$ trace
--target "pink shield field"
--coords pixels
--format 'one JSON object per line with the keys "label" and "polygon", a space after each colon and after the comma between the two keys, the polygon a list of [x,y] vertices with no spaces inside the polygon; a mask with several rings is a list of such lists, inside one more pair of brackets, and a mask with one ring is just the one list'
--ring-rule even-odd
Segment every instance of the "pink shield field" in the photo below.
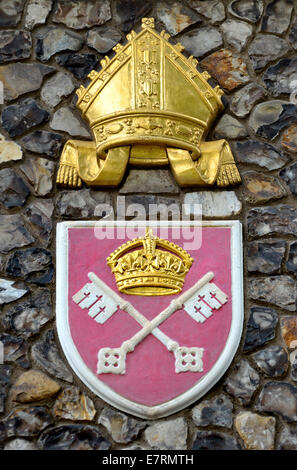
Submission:
{"label": "pink shield field", "polygon": [[[175,369],[175,356],[157,338],[150,334],[135,347],[134,351],[127,354],[126,361],[126,372],[122,374],[103,373],[97,374],[98,351],[102,348],[117,348],[142,328],[128,313],[118,310],[103,324],[99,324],[88,313],[88,309],[83,309],[71,299],[89,281],[88,273],[93,272],[122,298],[129,302],[150,321],[169,305],[171,300],[181,294],[165,296],[143,296],[122,294],[118,291],[114,276],[105,259],[117,248],[130,239],[97,239],[93,227],[69,227],[68,260],[68,318],[72,339],[79,354],[87,367],[97,378],[121,396],[133,402],[148,406],[159,405],[177,397],[193,387],[211,370],[222,353],[229,335],[232,317],[231,276],[231,229],[227,227],[195,227],[202,232],[202,243],[200,247],[188,251],[194,261],[186,277],[182,292],[186,291],[211,270],[214,274],[213,282],[228,296],[228,301],[217,310],[203,323],[198,323],[183,309],[176,311],[158,328],[181,346],[203,348],[203,372],[186,371],[177,373]],[[180,239],[173,238],[169,230],[168,240],[183,248],[188,241],[187,229],[183,228]],[[159,228],[153,228],[154,235],[159,235]]]}

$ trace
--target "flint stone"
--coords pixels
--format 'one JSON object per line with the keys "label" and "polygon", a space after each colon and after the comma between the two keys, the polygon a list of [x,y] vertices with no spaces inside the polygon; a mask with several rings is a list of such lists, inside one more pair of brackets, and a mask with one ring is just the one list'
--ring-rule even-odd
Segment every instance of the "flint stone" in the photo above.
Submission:
{"label": "flint stone", "polygon": [[180,418],[173,419],[166,421],[160,421],[153,424],[148,427],[144,432],[144,437],[146,441],[152,449],[167,450],[183,450],[187,449],[187,439],[188,429],[187,424],[184,418],[180,417]]}
{"label": "flint stone", "polygon": [[259,204],[267,202],[276,199],[280,199],[287,196],[287,192],[281,184],[277,178],[253,171],[249,171],[242,174],[242,178],[244,187],[243,192],[245,200],[251,204]]}
{"label": "flint stone", "polygon": [[24,220],[21,215],[17,214],[11,215],[1,215],[0,222],[0,253],[8,253],[11,249],[22,247],[31,244],[34,240],[33,236],[30,233],[26,228],[24,224]]}
{"label": "flint stone", "polygon": [[249,282],[249,297],[255,300],[268,302],[289,311],[295,311],[296,309],[297,292],[296,287],[296,281],[286,275],[282,275],[278,276],[264,277],[259,277],[255,279],[251,279]]}
{"label": "flint stone", "polygon": [[53,420],[49,414],[47,408],[39,406],[35,406],[33,407],[19,407],[12,411],[7,418],[3,420],[5,427],[7,437],[15,436],[22,437],[33,436],[37,436],[40,432],[53,423]]}
{"label": "flint stone", "polygon": [[254,106],[256,104],[260,101],[266,96],[266,92],[264,88],[256,83],[251,83],[240,89],[239,91],[235,92],[230,102],[230,109],[237,117],[242,118],[246,117],[250,113]]}
{"label": "flint stone", "polygon": [[35,361],[51,375],[71,383],[73,382],[73,377],[71,373],[64,363],[60,356],[55,340],[54,330],[50,328],[41,338],[41,339],[32,346],[32,356]]}
{"label": "flint stone", "polygon": [[245,22],[233,20],[234,19],[227,19],[221,26],[222,31],[228,45],[234,48],[237,52],[241,52],[246,45],[249,39],[253,33],[253,27]]}
{"label": "flint stone", "polygon": [[44,431],[38,441],[39,445],[45,450],[109,450],[112,444],[102,436],[97,427],[89,425],[72,424],[74,425],[63,425],[57,426],[48,430]]}
{"label": "flint stone", "polygon": [[4,128],[8,133],[10,137],[15,137],[19,136],[23,134],[28,130],[34,127],[39,124],[46,122],[49,118],[49,114],[46,110],[39,106],[35,100],[31,98],[27,98],[17,103],[10,105],[5,108],[2,113],[2,124]]}
{"label": "flint stone", "polygon": [[231,3],[228,7],[229,12],[236,17],[255,23],[259,20],[263,12],[263,0],[236,0],[231,2]]}
{"label": "flint stone", "polygon": [[243,124],[233,117],[225,113],[216,126],[214,130],[214,135],[216,139],[224,138],[229,139],[237,139],[243,137],[247,137],[248,133],[246,128]]}
{"label": "flint stone", "polygon": [[198,29],[192,30],[179,38],[181,43],[189,53],[196,57],[201,57],[205,55],[210,53],[219,48],[223,45],[223,40],[221,35],[217,29],[211,26],[206,26]]}
{"label": "flint stone", "polygon": [[233,406],[232,401],[228,398],[225,395],[221,394],[209,400],[204,400],[198,405],[193,408],[192,413],[192,419],[195,425],[204,427],[210,425],[227,428],[231,429],[233,420],[232,416]]}
{"label": "flint stone", "polygon": [[220,85],[228,91],[232,91],[238,87],[250,81],[246,65],[240,57],[232,54],[232,52],[228,49],[222,49],[204,58],[200,65],[209,72],[213,78],[217,80]]}
{"label": "flint stone", "polygon": [[30,185],[32,189],[33,194],[39,196],[43,196],[47,195],[52,191],[53,187],[53,180],[55,168],[55,163],[43,158],[32,158],[32,157],[20,166],[20,170],[23,174],[26,180]]}
{"label": "flint stone", "polygon": [[30,30],[34,29],[35,26],[40,25],[45,23],[50,12],[52,8],[53,0],[29,0],[27,7],[25,18],[25,27]]}
{"label": "flint stone", "polygon": [[233,154],[237,162],[241,163],[254,164],[267,169],[271,171],[280,168],[285,165],[289,161],[289,157],[285,154],[272,145],[264,142],[253,140],[242,142],[234,142],[232,146],[233,146],[234,150]]}
{"label": "flint stone", "polygon": [[50,291],[47,289],[42,289],[35,291],[31,299],[17,304],[17,305],[6,311],[2,318],[2,323],[5,329],[13,331],[14,334],[19,334],[26,339],[39,332],[42,326],[54,317],[54,312],[52,306]]}
{"label": "flint stone", "polygon": [[113,15],[113,18],[116,24],[119,25],[121,30],[125,33],[130,32],[136,22],[138,22],[142,17],[146,17],[152,8],[152,1],[148,0],[144,2],[139,2],[139,0],[117,0],[115,4],[115,11]]}
{"label": "flint stone", "polygon": [[15,363],[26,369],[30,367],[30,364],[28,358],[28,351],[29,347],[27,342],[22,338],[4,333],[0,334],[0,340],[3,344],[4,348],[4,364],[10,363],[15,364]]}
{"label": "flint stone", "polygon": [[0,25],[1,27],[6,26],[16,26],[20,21],[23,8],[24,4],[22,0],[11,0],[5,1],[2,0],[0,4]]}
{"label": "flint stone", "polygon": [[292,273],[296,275],[297,273],[297,242],[294,242],[290,244],[289,249],[288,259],[286,264],[286,268],[287,272]]}
{"label": "flint stone", "polygon": [[297,450],[297,430],[293,428],[293,429],[288,426],[285,426],[280,432],[278,441],[277,450]]}
{"label": "flint stone", "polygon": [[54,130],[62,131],[66,132],[72,136],[85,137],[90,137],[90,133],[85,126],[78,118],[73,112],[72,110],[65,106],[58,109],[54,114],[50,123],[50,127]]}
{"label": "flint stone", "polygon": [[248,233],[250,237],[256,237],[276,235],[290,235],[297,236],[297,213],[293,206],[282,204],[277,206],[257,207],[249,210],[247,217],[248,229]]}
{"label": "flint stone", "polygon": [[253,66],[256,71],[260,70],[270,63],[280,58],[286,54],[289,50],[289,46],[287,41],[272,34],[268,35],[259,33],[255,37],[249,47],[248,52],[250,58]]}
{"label": "flint stone", "polygon": [[173,37],[191,25],[198,23],[202,24],[202,18],[196,13],[191,9],[183,5],[179,2],[175,2],[170,4],[163,2],[157,2],[156,9],[156,15],[159,20],[164,24],[166,29]]}
{"label": "flint stone", "polygon": [[32,233],[40,242],[44,246],[48,246],[51,238],[53,224],[52,221],[52,217],[54,206],[51,200],[44,199],[40,199],[33,202],[25,209],[24,213],[29,226]]}
{"label": "flint stone", "polygon": [[293,0],[272,0],[266,7],[264,15],[262,19],[261,30],[265,32],[281,34],[287,31],[288,27],[289,27],[293,9],[294,5]]}
{"label": "flint stone", "polygon": [[30,190],[24,182],[22,178],[20,178],[12,168],[5,168],[0,171],[0,202],[8,209],[23,206],[26,202],[30,194]]}
{"label": "flint stone", "polygon": [[237,364],[236,364],[228,378],[225,380],[224,385],[227,392],[231,395],[237,398],[241,404],[245,405],[249,404],[254,394],[259,387],[260,383],[260,377],[256,371],[256,370],[251,367],[247,361],[243,359]]}
{"label": "flint stone", "polygon": [[60,65],[64,67],[70,72],[78,79],[82,79],[86,78],[90,71],[94,69],[99,62],[99,58],[97,55],[88,53],[77,54],[75,53],[66,53],[60,55],[56,57],[56,62]]}
{"label": "flint stone", "polygon": [[112,203],[111,194],[107,192],[92,192],[88,189],[83,189],[78,191],[63,191],[59,193],[56,202],[56,211],[58,216],[67,217],[76,219],[87,218],[99,215],[96,211],[97,206],[99,206],[97,210],[98,212],[101,205],[108,206],[112,207]]}
{"label": "flint stone", "polygon": [[248,243],[248,271],[253,273],[257,272],[267,274],[280,274],[281,272],[282,263],[284,259],[286,248],[286,241],[264,240],[266,241],[254,241]]}
{"label": "flint stone", "polygon": [[297,58],[283,58],[276,64],[268,68],[263,75],[263,80],[270,94],[276,97],[282,94],[290,94],[296,91],[297,87]]}
{"label": "flint stone", "polygon": [[293,152],[297,153],[297,125],[293,124],[283,133],[281,141],[281,144],[284,149]]}
{"label": "flint stone", "polygon": [[38,402],[39,401],[46,400],[52,397],[57,394],[61,387],[58,383],[50,378],[45,374],[40,371],[31,369],[31,370],[25,372],[20,375],[11,388],[10,393],[12,401],[22,403]]}
{"label": "flint stone", "polygon": [[10,141],[7,141],[4,136],[0,133],[0,164],[5,163],[12,161],[14,161],[21,160],[23,156],[22,150],[20,146],[14,142]]}
{"label": "flint stone", "polygon": [[221,0],[208,0],[207,2],[199,0],[190,0],[187,2],[191,8],[196,11],[205,18],[212,24],[223,21],[226,16],[225,12],[225,8]]}
{"label": "flint stone", "polygon": [[[151,217],[156,216],[160,213],[160,219],[163,220],[170,217],[174,220],[180,218],[181,211],[179,202],[176,198],[163,196],[131,194],[124,197],[123,205],[122,206],[121,196],[117,198],[117,216],[126,214],[127,216],[131,215],[132,217],[134,214],[134,210],[138,210],[142,213],[143,212],[144,219],[148,213]],[[98,210],[96,215],[99,215]]]}
{"label": "flint stone", "polygon": [[128,176],[124,184],[120,190],[119,189],[119,194],[139,193],[146,193],[151,194],[160,193],[177,194],[180,192],[179,188],[173,179],[171,175],[168,170],[164,169],[143,170],[143,169],[138,170],[136,169],[130,169]]}
{"label": "flint stone", "polygon": [[28,291],[28,289],[20,289],[13,287],[13,286],[15,282],[4,279],[0,279],[0,305],[1,305],[15,301],[24,296]]}
{"label": "flint stone", "polygon": [[241,213],[242,206],[234,191],[200,191],[198,192],[186,193],[184,198],[185,212],[186,215],[194,214],[195,215],[202,215],[205,217],[226,217],[238,215]]}
{"label": "flint stone", "polygon": [[42,101],[51,107],[54,107],[61,102],[63,98],[69,96],[75,88],[75,84],[72,78],[67,74],[62,72],[58,72],[46,82],[42,88],[40,94]]}
{"label": "flint stone", "polygon": [[0,365],[0,413],[3,413],[5,405],[5,401],[7,396],[7,390],[10,384],[10,380],[12,372],[12,367],[7,365],[1,364]]}
{"label": "flint stone", "polygon": [[35,443],[22,438],[15,438],[7,443],[4,447],[4,450],[12,451],[16,451],[20,450],[21,451],[25,451],[38,450],[38,448]]}
{"label": "flint stone", "polygon": [[24,205],[30,193],[29,189],[25,184],[23,180],[18,176],[12,168],[6,168],[0,171],[0,189],[1,191],[0,200],[6,208],[11,208]]}
{"label": "flint stone", "polygon": [[7,62],[14,60],[19,60],[28,58],[31,54],[32,41],[31,34],[25,31],[9,30],[2,30],[0,33],[0,63]]}
{"label": "flint stone", "polygon": [[213,431],[198,431],[196,435],[192,446],[192,450],[240,450],[241,446],[235,438],[227,434],[219,432]]}
{"label": "flint stone", "polygon": [[252,355],[253,358],[258,367],[267,375],[271,377],[281,377],[287,372],[289,364],[288,355],[284,348],[277,346],[272,346],[257,352]]}
{"label": "flint stone", "polygon": [[256,405],[256,406],[259,411],[272,413],[278,415],[282,417],[288,422],[297,422],[297,388],[289,383],[283,382],[267,382],[262,389]]}
{"label": "flint stone", "polygon": [[1,422],[0,425],[0,443],[6,439],[6,435],[4,423]]}
{"label": "flint stone", "polygon": [[255,306],[250,309],[250,316],[248,321],[244,345],[243,348],[244,352],[253,350],[257,348],[258,346],[262,346],[275,337],[276,328],[278,323],[278,315],[276,311],[270,308],[265,307],[261,307]]}
{"label": "flint stone", "polygon": [[103,410],[98,420],[98,424],[103,425],[107,430],[111,436],[114,441],[118,443],[128,443],[136,439],[139,434],[147,425],[146,421],[141,421],[131,417],[127,416],[124,414],[106,407]]}
{"label": "flint stone", "polygon": [[1,255],[0,253],[0,273],[4,274],[5,272],[5,267],[7,259],[7,255]]}
{"label": "flint stone", "polygon": [[39,154],[43,154],[52,157],[56,157],[60,152],[63,141],[63,137],[59,134],[47,131],[41,130],[37,130],[23,137],[20,141],[23,148],[28,151]]}
{"label": "flint stone", "polygon": [[294,164],[288,167],[287,167],[280,172],[280,176],[286,183],[289,187],[292,193],[295,195],[297,194],[297,163],[294,163]]}
{"label": "flint stone", "polygon": [[111,50],[115,45],[121,41],[122,37],[118,30],[105,26],[97,28],[88,31],[87,36],[87,45],[102,54],[105,54]]}
{"label": "flint stone", "polygon": [[272,417],[266,417],[247,411],[238,414],[235,420],[235,427],[237,431],[242,439],[244,443],[245,448],[249,450],[274,450],[274,445],[276,420]]}
{"label": "flint stone", "polygon": [[126,446],[120,449],[121,450],[127,450],[125,451],[133,450],[131,451],[138,450],[150,450],[150,448],[148,447],[146,447],[141,443],[136,442],[130,446]]}
{"label": "flint stone", "polygon": [[58,396],[53,407],[53,413],[55,417],[70,420],[77,421],[84,420],[88,421],[92,421],[96,413],[96,410],[92,401],[92,400],[83,393],[76,387],[71,386],[64,389]]}
{"label": "flint stone", "polygon": [[68,50],[77,51],[82,47],[84,40],[79,34],[71,31],[68,31],[59,27],[49,26],[44,29],[37,34],[36,54],[37,58],[42,61],[46,61],[55,54],[59,52]]}
{"label": "flint stone", "polygon": [[291,44],[294,50],[297,50],[297,21],[295,21],[292,25],[289,36],[289,41]]}
{"label": "flint stone", "polygon": [[58,0],[57,7],[53,19],[54,23],[62,23],[71,28],[76,29],[81,29],[103,24],[111,19],[111,12],[109,0],[95,0],[91,2],[84,0]]}
{"label": "flint stone", "polygon": [[297,381],[297,349],[296,349],[292,352],[291,352],[289,356],[291,365],[291,378],[293,381]]}
{"label": "flint stone", "polygon": [[283,339],[287,348],[289,349],[293,349],[297,348],[297,316],[284,316],[286,317],[281,317],[281,331]]}
{"label": "flint stone", "polygon": [[55,71],[56,68],[40,64],[29,64],[17,62],[12,64],[4,65],[0,66],[0,80],[2,81],[4,89],[4,98],[6,102],[12,101],[22,95],[40,89],[41,86],[45,77]]}
{"label": "flint stone", "polygon": [[17,277],[39,285],[47,284],[52,281],[54,267],[53,266],[51,252],[42,248],[33,247],[35,248],[29,248],[24,250],[16,251],[9,257],[6,269],[6,274],[13,277]]}

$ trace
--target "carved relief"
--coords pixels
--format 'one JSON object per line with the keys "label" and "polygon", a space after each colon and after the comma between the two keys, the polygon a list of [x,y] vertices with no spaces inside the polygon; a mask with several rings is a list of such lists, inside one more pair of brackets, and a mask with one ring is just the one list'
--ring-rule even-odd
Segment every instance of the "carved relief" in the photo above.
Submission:
{"label": "carved relief", "polygon": [[[114,150],[123,148],[128,152],[126,165],[133,151],[133,145],[152,145],[159,148],[165,158],[157,159],[148,157],[139,160],[131,158],[132,164],[159,165],[169,164],[178,183],[182,186],[209,186],[215,184],[224,187],[237,184],[241,181],[229,144],[224,140],[209,143],[203,140],[219,111],[223,109],[221,98],[223,92],[219,86],[212,88],[207,81],[211,76],[206,72],[201,73],[196,69],[198,62],[193,56],[186,58],[182,53],[184,47],[180,44],[173,45],[168,42],[169,36],[166,32],[157,33],[154,28],[154,19],[143,18],[142,29],[139,33],[132,32],[127,35],[128,43],[117,45],[113,48],[116,54],[112,59],[105,57],[101,60],[102,71],[91,71],[88,77],[92,80],[85,89],[82,85],[77,91],[78,98],[77,106],[88,120],[95,137],[94,147],[87,142],[85,152],[81,142],[74,146],[73,141],[66,142],[61,158],[60,167],[71,164],[79,176],[79,180],[95,186],[117,186],[124,173],[121,165],[119,174],[116,165],[109,167],[111,160],[106,157],[112,149],[114,159]],[[69,181],[68,172],[60,170],[56,181],[61,185],[73,187],[73,179]],[[91,168],[87,171],[84,159],[88,148],[92,148],[88,158],[88,164]],[[126,84],[127,93],[119,90],[118,82]],[[102,109],[109,110],[102,115]],[[170,73],[164,72],[167,66]],[[88,178],[91,173],[94,179]],[[112,100],[113,95],[118,99]],[[98,165],[100,159],[102,164]]]}

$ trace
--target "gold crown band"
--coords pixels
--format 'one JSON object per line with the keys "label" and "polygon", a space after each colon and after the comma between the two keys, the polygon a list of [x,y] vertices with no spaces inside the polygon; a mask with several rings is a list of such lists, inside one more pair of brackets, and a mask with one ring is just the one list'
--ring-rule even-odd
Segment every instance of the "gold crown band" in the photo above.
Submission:
{"label": "gold crown band", "polygon": [[[153,236],[152,231],[147,229],[145,237],[135,239],[124,244],[114,251],[107,259],[107,263],[115,276],[116,281],[119,291],[127,294],[148,296],[155,295],[170,295],[179,293],[183,287],[185,277],[192,264],[193,260],[187,252],[173,243],[163,239]],[[142,249],[137,249],[133,251],[133,248],[137,248],[142,244]],[[162,250],[158,249],[158,245]]]}

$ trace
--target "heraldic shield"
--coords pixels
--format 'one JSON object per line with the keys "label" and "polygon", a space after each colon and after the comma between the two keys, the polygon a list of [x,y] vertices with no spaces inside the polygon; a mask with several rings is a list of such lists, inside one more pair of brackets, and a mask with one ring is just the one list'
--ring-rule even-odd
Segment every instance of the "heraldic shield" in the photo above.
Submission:
{"label": "heraldic shield", "polygon": [[197,401],[220,379],[230,365],[240,342],[243,320],[243,301],[241,225],[239,221],[185,222],[137,222],[137,226],[131,222],[111,222],[81,221],[59,223],[57,234],[57,327],[60,343],[70,365],[79,378],[96,394],[111,405],[123,411],[145,419],[154,419],[170,415]]}

